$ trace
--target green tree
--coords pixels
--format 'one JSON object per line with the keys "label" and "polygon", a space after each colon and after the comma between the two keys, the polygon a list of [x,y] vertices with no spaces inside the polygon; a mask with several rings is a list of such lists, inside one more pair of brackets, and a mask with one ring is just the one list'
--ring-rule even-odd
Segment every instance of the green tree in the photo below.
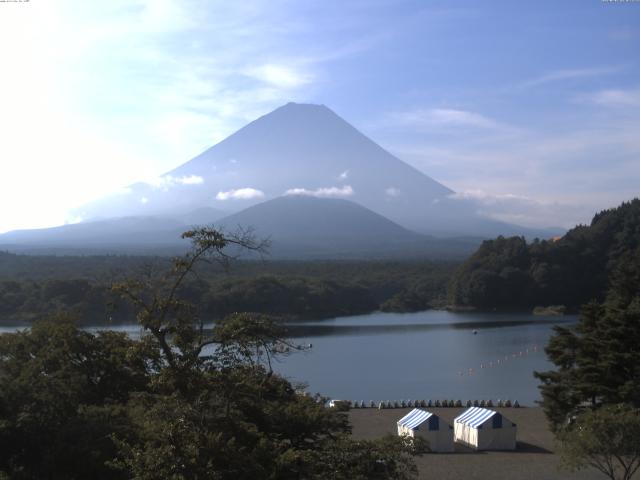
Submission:
{"label": "green tree", "polygon": [[336,442],[350,446],[351,462],[367,469],[384,460],[390,473],[406,469],[406,462],[398,461],[409,454],[409,448],[399,440],[384,443],[395,448],[385,452],[387,457],[361,454],[377,443],[360,444],[347,437],[350,430],[346,415],[325,408],[322,401],[297,392],[288,381],[273,372],[272,359],[300,348],[286,340],[284,328],[267,317],[256,314],[233,314],[217,324],[207,334],[192,305],[177,298],[181,285],[195,269],[199,261],[206,258],[225,264],[229,261],[224,249],[230,247],[260,251],[263,246],[244,234],[230,237],[213,230],[201,229],[183,235],[193,241],[193,251],[183,258],[176,259],[173,270],[153,285],[134,280],[113,287],[139,309],[138,320],[156,344],[163,361],[154,383],[154,391],[133,396],[128,405],[128,415],[138,434],[137,439],[114,437],[120,452],[114,465],[138,479],[165,478],[188,479],[204,478],[237,479],[269,478],[278,479],[316,478],[325,452],[334,451]]}
{"label": "green tree", "polygon": [[640,249],[624,261],[611,276],[611,287],[604,304],[590,303],[583,308],[578,325],[572,328],[557,327],[546,349],[548,357],[557,366],[556,370],[545,372],[536,372],[535,376],[541,380],[542,405],[554,429],[558,430],[580,407],[587,406],[592,408],[602,404],[628,403],[636,407],[640,406],[640,312]]}
{"label": "green tree", "polygon": [[324,399],[303,394],[271,369],[273,359],[299,349],[286,339],[283,327],[269,318],[258,314],[234,314],[206,330],[194,306],[181,299],[182,288],[199,263],[207,259],[225,265],[238,253],[232,248],[260,250],[263,246],[244,233],[233,236],[205,228],[183,234],[194,242],[191,253],[176,259],[170,272],[158,276],[149,270],[146,275],[114,285],[114,290],[134,303],[143,332],[139,341],[114,332],[87,333],[66,319],[56,319],[35,324],[31,330],[0,336],[0,474],[19,479],[127,478],[132,479],[233,479],[408,478],[416,471],[411,459],[416,447],[399,438],[361,443],[351,438],[347,415],[324,407]]}
{"label": "green tree", "polygon": [[337,441],[328,442],[326,448],[314,452],[315,462],[314,471],[310,478],[317,480],[406,480],[413,479],[418,472],[411,456],[427,450],[426,443],[422,438],[398,437],[389,435],[377,441],[363,440],[354,441],[346,437],[342,437]]}
{"label": "green tree", "polygon": [[594,300],[602,303],[606,295],[611,274],[624,265],[627,258],[640,247],[640,199],[622,203],[619,207],[601,212],[595,215],[589,226],[580,225],[572,229],[561,238],[552,241],[536,240],[528,244],[523,237],[501,238],[485,241],[459,268],[451,280],[448,296],[451,304],[484,308],[499,308],[512,307],[529,308],[539,305],[565,305],[573,309]]}
{"label": "green tree", "polygon": [[124,333],[102,332],[94,335],[78,330],[69,318],[57,316],[33,324],[32,330],[0,335],[0,471],[5,470],[13,479],[32,478],[50,479],[83,478],[111,479],[121,477],[104,463],[116,456],[116,447],[109,437],[114,431],[125,438],[132,433],[121,405],[128,400],[130,391],[144,391],[147,387],[155,354],[146,342],[129,340]]}
{"label": "green tree", "polygon": [[630,480],[640,467],[640,410],[623,405],[608,405],[593,411],[589,410],[578,417],[576,421],[558,435],[560,453],[564,466],[571,470],[579,470],[589,466],[595,468],[612,480]]}

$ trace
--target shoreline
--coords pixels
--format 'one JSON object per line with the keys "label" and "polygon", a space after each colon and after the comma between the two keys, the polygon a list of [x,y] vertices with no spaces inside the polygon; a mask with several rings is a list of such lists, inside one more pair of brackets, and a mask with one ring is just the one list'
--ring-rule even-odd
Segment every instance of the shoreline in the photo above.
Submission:
{"label": "shoreline", "polygon": [[[402,315],[436,311],[463,315],[467,314],[526,315],[531,315],[539,317],[561,317],[575,315],[580,311],[565,307],[560,314],[555,306],[527,308],[502,308],[486,309],[471,306],[440,305],[416,310],[388,310],[380,308],[368,311],[361,311],[348,313],[338,312],[332,316],[326,316],[313,314],[305,315],[287,314],[271,315],[281,320],[284,325],[291,324],[302,324],[333,320],[337,318],[347,318],[379,314]],[[16,328],[27,327],[36,321],[47,316],[43,314],[28,313],[30,314],[9,315],[0,320],[0,328]],[[80,322],[79,327],[86,328],[117,327],[130,326],[136,324],[135,318],[127,319]],[[205,323],[212,323],[216,320],[209,320]]]}

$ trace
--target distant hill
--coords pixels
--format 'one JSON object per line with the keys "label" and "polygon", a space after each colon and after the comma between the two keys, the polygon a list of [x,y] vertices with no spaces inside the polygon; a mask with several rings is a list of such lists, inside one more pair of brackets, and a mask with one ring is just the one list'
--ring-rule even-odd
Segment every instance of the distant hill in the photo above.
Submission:
{"label": "distant hill", "polygon": [[190,245],[179,237],[192,225],[212,225],[230,232],[239,228],[252,228],[257,237],[271,239],[270,258],[309,259],[341,258],[346,259],[407,258],[462,259],[471,253],[482,240],[476,237],[457,238],[444,240],[415,233],[356,203],[340,199],[315,198],[303,195],[289,195],[261,203],[216,221],[215,217],[219,212],[203,209],[177,219],[165,217],[128,217],[80,223],[47,229],[10,232],[0,236],[0,248],[15,252],[38,254],[91,254],[120,253],[150,255],[172,255],[183,252]]}
{"label": "distant hill", "polygon": [[80,254],[116,252],[143,253],[147,250],[156,253],[163,251],[174,253],[187,247],[188,243],[180,239],[180,233],[187,230],[191,225],[212,224],[225,214],[214,209],[202,208],[185,214],[180,218],[153,216],[127,217],[99,220],[66,225],[51,228],[13,231],[0,235],[0,247],[12,251],[32,253],[43,253]]}
{"label": "distant hill", "polygon": [[217,224],[228,230],[241,226],[251,225],[258,237],[271,238],[271,254],[277,258],[285,257],[324,258],[329,257],[340,258],[391,257],[395,258],[410,257],[433,257],[459,258],[467,256],[481,240],[476,238],[443,240],[418,234],[402,227],[382,216],[353,202],[340,199],[323,199],[300,195],[289,195],[264,202],[220,220]]}
{"label": "distant hill", "polygon": [[556,241],[536,241],[528,244],[522,237],[502,238],[483,242],[479,249],[461,266],[454,276],[449,291],[449,300],[453,304],[486,308],[532,307],[538,305],[566,305],[574,309],[591,300],[602,301],[609,286],[611,275],[631,260],[640,256],[640,199],[635,199],[612,209],[603,211],[595,215],[589,226],[578,226]]}

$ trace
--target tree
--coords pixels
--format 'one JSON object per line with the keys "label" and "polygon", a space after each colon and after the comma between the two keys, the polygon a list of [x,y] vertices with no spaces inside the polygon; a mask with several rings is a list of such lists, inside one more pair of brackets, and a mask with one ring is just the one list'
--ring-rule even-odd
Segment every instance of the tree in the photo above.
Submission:
{"label": "tree", "polygon": [[[239,229],[236,233],[227,235],[215,229],[201,228],[182,233],[182,238],[192,241],[192,249],[182,257],[175,257],[171,271],[157,275],[149,269],[144,276],[116,283],[112,287],[113,291],[131,302],[137,311],[137,319],[142,328],[151,335],[159,350],[164,363],[162,373],[167,388],[176,389],[186,395],[193,374],[207,368],[206,359],[200,355],[206,347],[216,343],[215,338],[205,335],[204,324],[199,317],[194,305],[180,298],[180,291],[188,277],[195,274],[196,267],[200,261],[214,261],[226,268],[233,259],[245,250],[264,253],[269,243],[256,241],[250,230]],[[230,247],[236,250],[232,254],[226,253]]]}
{"label": "tree", "polygon": [[559,430],[581,406],[593,408],[605,404],[627,403],[640,408],[640,309],[640,249],[619,266],[611,276],[611,287],[604,304],[591,303],[583,307],[577,327],[557,327],[546,348],[547,355],[557,368],[553,371],[534,373],[541,381],[542,405],[554,430]]}
{"label": "tree", "polygon": [[596,410],[589,410],[584,413],[559,435],[560,454],[565,466],[571,470],[578,470],[590,466],[601,472],[612,480],[630,480],[640,467],[640,410],[623,405],[604,406]]}
{"label": "tree", "polygon": [[301,393],[272,369],[272,360],[300,348],[287,340],[282,326],[264,315],[245,313],[232,314],[207,331],[194,306],[181,299],[181,288],[188,277],[195,274],[198,262],[208,259],[225,265],[234,257],[225,249],[235,247],[260,251],[263,245],[244,234],[227,236],[215,230],[199,229],[183,234],[193,241],[193,251],[175,260],[171,271],[161,275],[149,274],[114,285],[114,290],[131,301],[138,310],[138,319],[145,332],[138,341],[113,332],[87,333],[66,319],[37,323],[31,330],[0,336],[0,476],[21,479],[158,479],[248,479],[393,478],[404,480],[416,472],[410,456],[417,451],[412,443],[398,438],[363,442],[352,440],[347,415],[324,407],[324,398]]}
{"label": "tree", "polygon": [[55,316],[34,324],[31,330],[0,335],[0,471],[5,470],[13,479],[48,478],[82,478],[111,479],[123,478],[104,464],[116,455],[116,447],[108,437],[116,432],[125,438],[132,433],[121,405],[128,400],[130,391],[144,391],[147,387],[156,353],[146,342],[129,340],[124,333],[102,332],[95,335],[79,330],[69,317]]}
{"label": "tree", "polygon": [[563,304],[572,309],[594,300],[602,302],[607,294],[611,273],[623,266],[627,258],[640,247],[640,198],[623,203],[619,207],[596,214],[589,226],[579,225],[554,241],[534,241],[528,244],[524,238],[517,237],[505,238],[501,237],[486,241],[458,268],[451,281],[448,296],[451,304],[488,308],[520,307],[529,308],[539,305],[556,305]]}
{"label": "tree", "polygon": [[316,458],[314,471],[310,478],[317,480],[408,480],[414,478],[417,473],[417,469],[411,456],[426,451],[426,442],[420,437],[413,438],[406,436],[400,438],[388,435],[377,441],[363,440],[354,441],[347,437],[342,437],[337,441],[328,442],[327,448],[314,452]]}
{"label": "tree", "polygon": [[198,262],[208,258],[226,266],[230,258],[224,251],[228,246],[262,252],[264,246],[245,233],[228,237],[215,230],[199,229],[182,235],[193,242],[193,252],[175,260],[173,270],[154,284],[131,281],[113,287],[139,309],[138,320],[155,342],[163,360],[153,383],[153,391],[136,394],[127,405],[130,421],[135,425],[136,439],[113,436],[120,452],[113,464],[137,479],[165,478],[216,478],[220,479],[287,478],[327,478],[324,459],[340,445],[352,467],[369,471],[384,464],[385,478],[406,479],[416,469],[408,457],[414,452],[406,441],[391,439],[384,442],[355,442],[348,436],[350,429],[346,415],[324,407],[324,400],[297,392],[287,380],[274,373],[271,365],[274,358],[302,348],[286,340],[284,327],[264,315],[244,313],[230,315],[207,333],[193,306],[179,299],[180,288],[188,275],[194,274]]}

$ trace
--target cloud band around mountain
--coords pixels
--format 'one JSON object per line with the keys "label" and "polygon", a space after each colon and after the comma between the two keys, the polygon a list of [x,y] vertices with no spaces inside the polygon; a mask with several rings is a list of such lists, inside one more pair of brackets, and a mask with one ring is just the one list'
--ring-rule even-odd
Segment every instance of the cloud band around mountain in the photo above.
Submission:
{"label": "cloud band around mountain", "polygon": [[151,179],[144,182],[156,188],[161,188],[166,189],[172,187],[176,185],[199,185],[204,183],[203,177],[196,175],[191,175],[179,177],[174,177],[170,175],[166,175],[161,177]]}
{"label": "cloud band around mountain", "polygon": [[284,195],[303,195],[324,198],[338,197],[337,198],[352,196],[354,193],[353,189],[349,184],[342,187],[332,187],[318,188],[314,190],[311,190],[303,188],[293,188],[286,191]]}
{"label": "cloud band around mountain", "polygon": [[245,200],[259,198],[264,198],[264,192],[260,190],[248,187],[245,188],[235,189],[224,191],[219,191],[216,196],[216,199],[221,201],[232,200]]}

